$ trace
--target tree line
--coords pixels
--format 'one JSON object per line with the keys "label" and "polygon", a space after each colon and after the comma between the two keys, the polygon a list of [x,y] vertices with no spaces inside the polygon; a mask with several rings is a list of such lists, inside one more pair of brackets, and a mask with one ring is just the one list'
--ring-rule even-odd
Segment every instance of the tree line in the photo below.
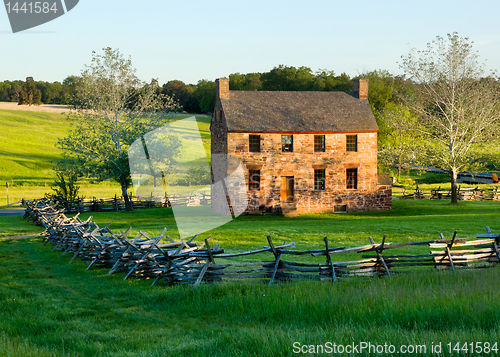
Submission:
{"label": "tree line", "polygon": [[[352,80],[345,72],[337,76],[334,71],[326,70],[320,70],[313,72],[311,68],[303,66],[298,68],[291,66],[279,65],[268,72],[260,73],[246,73],[248,74],[234,73],[229,75],[229,85],[231,90],[306,91],[352,91]],[[183,110],[190,113],[212,113],[215,103],[215,82],[206,79],[198,81],[197,85],[187,84],[179,80],[169,81],[162,86],[162,90],[163,94],[175,98]]]}
{"label": "tree line", "polygon": [[20,80],[13,80],[15,81],[6,80],[0,83],[0,101],[7,102],[16,102],[21,104],[25,104],[23,101],[23,88],[29,87],[32,92],[36,95],[39,95],[39,100],[32,104],[39,104],[43,103],[48,104],[75,105],[75,99],[78,76],[68,76],[62,83],[57,81],[53,82],[41,81],[36,81],[31,77],[27,77],[26,81]]}
{"label": "tree line", "polygon": [[[260,73],[249,73],[245,74],[235,73],[229,75],[231,90],[268,90],[273,91],[277,90],[290,91],[352,91],[352,78],[345,73],[338,75],[329,70],[319,70],[314,73],[310,67],[298,67],[279,65],[268,72]],[[55,104],[81,106],[77,92],[81,84],[81,76],[72,76],[67,77],[62,83],[58,82],[35,81],[32,77],[28,77],[26,81],[18,80],[12,81],[6,80],[0,83],[0,101],[26,104],[22,99],[23,95],[23,88],[28,84],[34,87],[35,96],[39,90],[39,101],[27,104]],[[215,103],[215,81],[203,79],[196,84],[187,84],[180,80],[172,80],[159,87],[161,94],[171,97],[177,102],[181,110],[190,113],[212,113]]]}

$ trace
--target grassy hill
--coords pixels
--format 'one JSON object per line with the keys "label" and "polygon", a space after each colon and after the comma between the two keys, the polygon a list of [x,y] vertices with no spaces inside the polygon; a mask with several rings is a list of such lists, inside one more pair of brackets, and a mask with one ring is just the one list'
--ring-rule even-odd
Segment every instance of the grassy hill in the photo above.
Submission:
{"label": "grassy hill", "polygon": [[0,110],[0,181],[12,181],[28,181],[37,182],[50,181],[53,175],[52,168],[62,154],[55,146],[59,137],[65,136],[70,126],[64,114],[8,110]]}

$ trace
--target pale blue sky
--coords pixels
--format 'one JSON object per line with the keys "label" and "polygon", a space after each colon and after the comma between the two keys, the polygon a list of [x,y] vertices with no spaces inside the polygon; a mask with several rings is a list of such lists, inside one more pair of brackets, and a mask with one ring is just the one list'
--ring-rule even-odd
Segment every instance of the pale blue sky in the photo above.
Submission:
{"label": "pale blue sky", "polygon": [[500,51],[499,0],[441,0],[425,1],[359,0],[355,1],[319,0],[298,1],[266,0],[239,1],[215,0],[210,1],[188,0],[181,1],[161,0],[80,0],[79,4],[67,14],[44,25],[16,34],[12,34],[5,9],[0,9],[0,81],[26,78],[32,75],[36,80],[61,81],[69,75],[78,75],[84,64],[90,63],[92,51],[107,47],[119,48],[122,53],[130,56],[140,78],[146,81],[158,77],[160,84],[177,78],[187,83],[195,83],[200,79],[212,80],[236,72],[244,73],[268,71],[280,64],[333,70],[338,74],[345,72],[352,76],[368,70],[386,69],[399,74],[397,61],[413,47],[423,48],[438,35],[443,36],[454,31],[473,40],[482,60],[486,60],[487,69],[500,69]]}

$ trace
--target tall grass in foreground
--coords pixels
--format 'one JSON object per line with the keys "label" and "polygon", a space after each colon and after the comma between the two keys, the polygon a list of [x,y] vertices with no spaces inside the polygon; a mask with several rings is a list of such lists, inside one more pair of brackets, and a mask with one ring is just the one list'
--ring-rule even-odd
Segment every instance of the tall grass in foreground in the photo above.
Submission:
{"label": "tall grass in foreground", "polygon": [[271,286],[258,283],[192,287],[150,287],[148,281],[121,281],[123,275],[108,276],[105,270],[84,271],[85,264],[80,261],[68,266],[69,257],[60,258],[37,239],[1,241],[0,262],[0,340],[5,348],[3,355],[26,356],[293,356],[293,342],[304,344],[323,344],[329,341],[344,345],[365,341],[374,344],[424,344],[473,341],[499,341],[498,321],[500,314],[500,283],[497,268],[478,271],[434,272],[379,279],[352,278],[336,283],[301,282]]}
{"label": "tall grass in foreground", "polygon": [[[264,283],[235,284],[215,286],[203,285],[196,289],[184,286],[168,287],[150,287],[151,281],[122,281],[123,275],[107,275],[107,270],[85,270],[88,262],[77,261],[68,266],[69,256],[61,257],[38,239],[0,240],[0,342],[4,350],[0,355],[31,356],[294,356],[293,343],[316,345],[330,342],[344,345],[362,342],[399,345],[426,345],[428,352],[411,355],[456,356],[461,354],[447,352],[446,344],[460,342],[500,342],[498,323],[500,316],[500,267],[473,271],[432,271],[380,278],[347,278],[337,283],[319,282],[294,282],[271,286]],[[451,207],[443,202],[417,201],[395,202],[393,211],[338,215],[305,215],[294,218],[280,217],[242,217],[211,232],[215,241],[229,250],[239,250],[264,245],[265,234],[271,234],[278,240],[296,241],[299,246],[310,248],[320,244],[323,235],[328,235],[335,244],[351,246],[366,243],[367,236],[386,234],[395,242],[436,238],[439,232],[449,233],[458,228],[460,237],[472,238],[488,225],[495,231],[500,230],[498,202],[469,202],[457,207]],[[132,212],[104,213],[94,214],[96,222],[105,224],[112,219],[117,230],[132,227],[158,234],[165,225],[173,232],[174,222],[171,209],[155,209]],[[28,225],[19,218],[11,218],[12,231],[23,225],[34,231],[41,229]],[[443,354],[430,354],[431,345],[443,343]],[[474,353],[462,355],[491,356],[496,354]],[[8,223],[5,217],[0,218],[0,223]]]}

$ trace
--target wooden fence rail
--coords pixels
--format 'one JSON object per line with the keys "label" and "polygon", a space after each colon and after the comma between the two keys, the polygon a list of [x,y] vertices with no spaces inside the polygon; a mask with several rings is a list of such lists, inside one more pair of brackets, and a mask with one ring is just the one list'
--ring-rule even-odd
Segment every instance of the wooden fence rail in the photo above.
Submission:
{"label": "wooden fence rail", "polygon": [[[471,201],[487,200],[500,201],[500,194],[498,187],[490,188],[491,189],[477,187],[467,188],[463,188],[459,185],[458,190],[458,200]],[[397,193],[393,193],[393,197],[398,197],[402,199],[451,199],[451,189],[442,189],[440,186],[436,189],[430,189],[426,190],[420,189],[418,184],[415,189],[408,191],[404,190],[398,195]]]}
{"label": "wooden fence rail", "polygon": [[[175,195],[162,197],[156,197],[152,196],[146,197],[140,197],[128,195],[133,209],[151,208],[160,207],[183,206],[208,205],[211,203],[211,195],[201,191],[201,193],[189,193],[184,196]],[[82,198],[72,201],[56,200],[57,204],[64,209],[64,213],[73,213],[92,212],[125,210],[125,203],[123,197],[115,195],[113,198],[98,198],[94,197],[90,199],[86,199]]]}
{"label": "wooden fence rail", "polygon": [[[46,200],[27,202],[24,218],[46,228],[43,234],[45,246],[50,243],[55,251],[72,255],[69,264],[78,258],[88,262],[87,270],[96,267],[110,270],[108,274],[123,273],[125,280],[131,277],[153,279],[153,285],[163,280],[165,284],[190,284],[196,287],[203,282],[208,283],[249,280],[265,281],[270,284],[297,279],[305,280],[334,281],[340,278],[356,276],[389,276],[394,274],[416,272],[431,269],[463,269],[492,267],[500,264],[500,234],[494,233],[486,226],[486,234],[478,234],[473,241],[457,237],[456,231],[451,238],[445,238],[441,233],[439,239],[395,244],[387,242],[385,235],[379,244],[369,237],[369,244],[352,248],[330,247],[327,236],[323,239],[325,248],[313,250],[296,250],[294,242],[275,245],[270,236],[267,236],[267,245],[257,250],[233,253],[227,253],[217,244],[212,247],[208,236],[200,245],[195,243],[196,235],[188,240],[173,241],[166,233],[166,228],[159,236],[151,237],[141,231],[133,238],[127,237],[130,230],[114,233],[111,228],[111,222],[102,228],[90,217],[83,222],[78,215],[71,218],[66,217],[63,209],[56,208]],[[309,256],[302,261],[295,261],[298,256]],[[248,257],[264,255],[260,260]],[[422,250],[428,246],[428,253]],[[353,255],[360,258],[352,259]]]}

